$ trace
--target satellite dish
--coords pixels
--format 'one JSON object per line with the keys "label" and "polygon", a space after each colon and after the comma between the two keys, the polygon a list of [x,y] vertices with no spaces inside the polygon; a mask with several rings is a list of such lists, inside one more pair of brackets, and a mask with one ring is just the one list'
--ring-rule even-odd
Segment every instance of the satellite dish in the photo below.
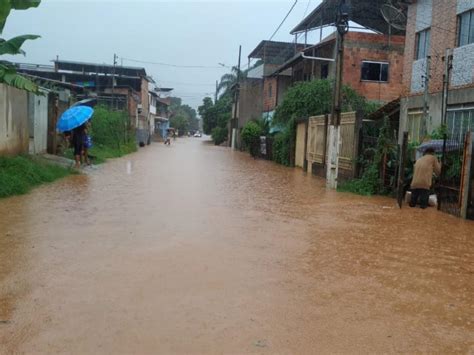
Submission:
{"label": "satellite dish", "polygon": [[407,18],[404,11],[401,9],[396,7],[390,3],[381,5],[381,13],[384,19],[389,25],[389,26],[394,28],[398,30],[405,30],[407,22]]}
{"label": "satellite dish", "polygon": [[391,44],[392,28],[403,31],[406,29],[407,21],[407,17],[402,9],[395,6],[391,3],[387,3],[382,5],[380,10],[383,17],[389,26],[388,46],[392,45]]}

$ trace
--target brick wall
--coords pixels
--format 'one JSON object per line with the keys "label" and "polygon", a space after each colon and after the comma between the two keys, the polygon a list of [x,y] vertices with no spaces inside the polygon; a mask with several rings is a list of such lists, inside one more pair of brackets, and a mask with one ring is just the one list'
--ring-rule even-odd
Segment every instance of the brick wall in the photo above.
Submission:
{"label": "brick wall", "polygon": [[277,78],[275,77],[266,77],[265,79],[264,77],[263,92],[263,111],[266,112],[273,111],[275,108],[277,104]]}
{"label": "brick wall", "polygon": [[[441,93],[443,85],[443,77],[445,70],[445,64],[444,59],[447,49],[454,49],[454,56],[451,88],[458,86],[473,85],[472,75],[473,77],[472,68],[474,63],[473,54],[473,50],[468,46],[457,49],[457,14],[462,11],[468,10],[472,4],[471,0],[434,0],[430,1],[424,0],[419,0],[408,8],[408,18],[405,48],[405,53],[404,76],[403,80],[404,86],[404,92],[407,96],[411,93],[416,93],[420,91],[417,77],[422,75],[419,70],[419,63],[415,62],[416,39],[417,29],[421,29],[425,28],[428,22],[431,22],[431,45],[429,53],[431,58],[430,71],[430,78],[429,93]],[[417,12],[423,11],[425,14],[431,11],[431,17],[417,15]],[[432,9],[427,7],[432,2]]]}
{"label": "brick wall", "polygon": [[430,83],[429,88],[431,93],[439,92],[442,91],[443,83],[443,75],[445,71],[445,63],[443,59],[448,48],[455,48],[457,44],[456,42],[457,22],[456,10],[457,0],[433,0],[433,15],[431,31],[431,48],[430,52],[431,58]]}
{"label": "brick wall", "polygon": [[[371,34],[367,33],[352,32],[347,35],[345,43],[344,56],[344,83],[350,86],[363,96],[372,101],[389,102],[401,96],[403,89],[404,46],[405,38],[402,36],[392,36],[390,39],[390,47],[388,46],[389,40],[388,36]],[[362,61],[377,61],[389,63],[389,77],[388,82],[380,82],[362,81],[361,78]]]}
{"label": "brick wall", "polygon": [[415,57],[416,37],[415,39],[416,27],[416,8],[415,4],[408,7],[407,20],[407,25],[405,41],[404,59],[403,80],[403,89],[402,96],[408,96],[411,91],[412,74],[413,68],[413,64]]}

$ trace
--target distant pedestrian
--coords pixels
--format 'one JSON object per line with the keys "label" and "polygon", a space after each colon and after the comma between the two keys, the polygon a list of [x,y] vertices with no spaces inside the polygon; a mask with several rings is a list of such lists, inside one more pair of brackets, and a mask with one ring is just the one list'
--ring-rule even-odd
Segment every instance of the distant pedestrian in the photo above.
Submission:
{"label": "distant pedestrian", "polygon": [[170,129],[167,129],[164,144],[170,146],[171,142],[171,134],[172,134]]}
{"label": "distant pedestrian", "polygon": [[410,207],[416,207],[419,201],[422,210],[428,207],[430,191],[432,184],[433,174],[440,175],[441,171],[441,165],[435,155],[435,150],[432,148],[427,148],[424,153],[424,156],[416,161],[414,168],[413,178],[411,184],[411,196]]}
{"label": "distant pedestrian", "polygon": [[75,164],[75,168],[79,169],[81,165],[81,158],[83,154],[84,148],[84,139],[86,132],[86,125],[84,124],[72,130],[72,143],[74,151]]}

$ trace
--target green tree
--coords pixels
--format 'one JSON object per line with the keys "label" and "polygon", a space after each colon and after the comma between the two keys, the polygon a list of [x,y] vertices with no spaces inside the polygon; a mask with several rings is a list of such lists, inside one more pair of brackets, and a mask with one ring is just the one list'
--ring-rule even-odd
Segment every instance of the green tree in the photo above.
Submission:
{"label": "green tree", "polygon": [[199,106],[198,111],[203,121],[203,129],[205,134],[211,134],[215,143],[220,145],[227,137],[227,125],[231,117],[231,111],[232,107],[231,98],[228,96],[223,96],[214,103],[210,97],[203,98],[203,104]]}
{"label": "green tree", "polygon": [[175,116],[170,119],[170,124],[173,128],[177,129],[180,135],[185,134],[189,129],[189,121],[186,116],[179,115]]}
{"label": "green tree", "polygon": [[189,130],[197,130],[199,127],[199,122],[196,111],[188,105],[182,105],[182,98],[172,97],[171,100],[170,110],[171,112],[171,125],[179,130],[180,134],[185,134]]}
{"label": "green tree", "polygon": [[214,129],[217,125],[217,121],[213,114],[212,110],[214,106],[214,104],[211,98],[206,96],[203,100],[203,104],[197,108],[200,116],[203,121],[203,130],[205,134],[211,134],[213,127]]}
{"label": "green tree", "polygon": [[[275,113],[274,122],[279,125],[284,124],[294,117],[300,118],[331,113],[332,102],[333,98],[333,89],[330,80],[314,80],[307,82],[300,82],[291,87],[286,94],[284,100],[277,108]],[[370,113],[377,109],[380,105],[369,102],[349,86],[344,86],[342,98],[343,102],[343,112],[354,111],[360,111],[366,114]]]}
{"label": "green tree", "polygon": [[[32,81],[17,73],[15,67],[9,62],[4,60],[0,60],[0,82],[19,89],[37,93],[39,90],[38,86]],[[2,34],[7,18],[12,10],[25,10],[34,7],[38,7],[41,0],[0,0],[0,35]],[[21,35],[8,40],[0,38],[0,55],[16,55],[21,54],[25,55],[25,52],[21,48],[25,41],[40,38],[36,35]]]}
{"label": "green tree", "polygon": [[[233,66],[230,73],[227,73],[222,76],[218,84],[217,91],[220,98],[226,96],[231,97],[234,95],[236,86],[238,82],[239,72],[239,68]],[[246,78],[249,70],[253,68],[253,67],[246,70],[240,70],[240,79]]]}

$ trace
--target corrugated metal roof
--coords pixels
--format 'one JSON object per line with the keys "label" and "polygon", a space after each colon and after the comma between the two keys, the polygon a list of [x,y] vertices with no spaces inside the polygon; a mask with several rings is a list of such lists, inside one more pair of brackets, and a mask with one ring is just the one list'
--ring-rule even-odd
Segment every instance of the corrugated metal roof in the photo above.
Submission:
{"label": "corrugated metal roof", "polygon": [[[387,0],[346,0],[349,10],[349,20],[354,22],[367,28],[385,34],[389,34],[389,27],[387,23],[384,19],[381,13],[381,9],[382,5],[387,4]],[[339,6],[340,0],[325,0],[291,31],[292,34],[334,24]],[[402,35],[406,32],[392,28],[391,33],[395,35]],[[402,1],[402,3],[408,3],[408,1]]]}
{"label": "corrugated metal roof", "polygon": [[95,73],[112,74],[115,72],[116,75],[123,75],[133,77],[146,77],[147,75],[145,68],[141,67],[120,66],[116,66],[105,64],[92,63],[72,61],[58,60],[54,60],[55,66],[58,70],[62,70],[69,71],[85,73]]}

